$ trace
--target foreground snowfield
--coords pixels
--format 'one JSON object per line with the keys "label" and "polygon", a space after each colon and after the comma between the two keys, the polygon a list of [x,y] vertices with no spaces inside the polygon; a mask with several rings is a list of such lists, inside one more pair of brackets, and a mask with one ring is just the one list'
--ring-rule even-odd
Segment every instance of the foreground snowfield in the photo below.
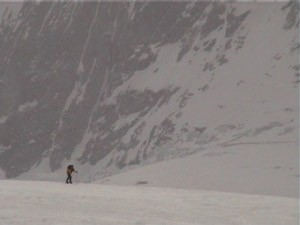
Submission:
{"label": "foreground snowfield", "polygon": [[209,191],[172,189],[161,188],[97,185],[99,184],[77,184],[69,185],[55,182],[17,181],[1,180],[0,184],[1,188],[0,197],[0,225],[7,225],[65,225],[69,224],[76,225],[147,225],[224,225],[247,225],[284,225],[298,225],[298,199],[289,198],[225,193]]}
{"label": "foreground snowfield", "polygon": [[[55,173],[46,173],[42,170],[35,169],[31,171],[35,176],[29,173],[19,177],[20,181],[0,181],[0,202],[5,204],[0,204],[0,225],[70,225],[84,225],[88,224],[99,225],[260,225],[299,225],[299,149],[297,143],[288,141],[268,142],[264,140],[236,142],[217,148],[204,149],[197,153],[177,159],[164,161],[129,170],[113,176],[102,179],[96,176],[91,178],[95,183],[83,183],[88,172],[84,166],[74,164],[75,168],[79,170],[78,177],[74,177],[79,183],[72,185],[67,185],[63,183],[65,172]],[[48,181],[28,181],[33,177],[37,177]],[[59,182],[47,182],[50,180]]]}

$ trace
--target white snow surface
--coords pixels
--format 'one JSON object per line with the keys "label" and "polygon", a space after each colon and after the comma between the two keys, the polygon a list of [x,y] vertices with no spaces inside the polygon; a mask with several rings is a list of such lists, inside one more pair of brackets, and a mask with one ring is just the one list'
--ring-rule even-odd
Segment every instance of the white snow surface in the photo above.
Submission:
{"label": "white snow surface", "polygon": [[[147,165],[126,168],[118,174],[103,179],[101,165],[107,161],[101,161],[91,169],[88,165],[81,165],[74,163],[75,169],[79,171],[78,177],[78,181],[83,182],[93,182],[110,185],[128,185],[133,186],[140,184],[150,187],[174,188],[192,190],[192,189],[251,194],[299,198],[299,150],[298,143],[281,141],[277,143],[259,142],[254,142],[250,140],[247,142],[240,142],[228,143],[228,146],[204,149],[197,153],[180,158]],[[32,169],[30,173],[25,173],[17,178],[21,180],[32,180],[32,179],[48,181],[63,181],[65,174],[65,168],[62,168],[54,173],[50,170],[48,161],[42,161],[40,165]],[[168,151],[162,151],[161,154],[168,154]],[[184,154],[184,149],[180,149],[181,153]],[[63,162],[66,165],[70,162]],[[31,174],[35,174],[34,178]]]}
{"label": "white snow surface", "polygon": [[186,189],[200,189],[239,193],[267,195],[299,198],[299,158],[293,157],[298,151],[297,143],[261,143],[249,142],[247,143],[236,143],[236,146],[225,147],[213,150],[204,150],[198,153],[182,158],[171,160],[167,160],[131,170],[97,181],[99,183],[114,185],[136,185],[141,184],[145,186]]}
{"label": "white snow surface", "polygon": [[100,225],[218,225],[242,225],[281,225],[285,224],[292,225],[298,224],[298,200],[290,198],[260,196],[256,195],[247,195],[195,190],[188,190],[119,186],[111,186],[92,184],[79,184],[68,185],[63,183],[22,181],[0,180],[1,191],[0,200],[0,225],[66,225],[70,224],[75,225],[89,224]]}
{"label": "white snow surface", "polygon": [[18,109],[19,112],[24,112],[32,108],[36,107],[38,103],[37,100],[35,100],[31,102],[27,102],[19,106]]}

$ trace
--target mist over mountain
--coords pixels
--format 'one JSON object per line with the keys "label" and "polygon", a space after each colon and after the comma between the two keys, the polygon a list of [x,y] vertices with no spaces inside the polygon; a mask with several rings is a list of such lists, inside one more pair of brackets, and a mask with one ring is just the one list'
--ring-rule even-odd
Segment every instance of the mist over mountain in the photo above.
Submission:
{"label": "mist over mountain", "polygon": [[[236,145],[268,143],[298,143],[299,133],[299,6],[298,2],[268,3],[166,2],[26,2],[15,3],[0,3],[0,167],[5,178],[13,178],[28,173],[35,177],[34,169],[44,172],[55,172],[63,170],[68,163],[79,165],[86,175],[85,181],[92,181],[97,177],[105,177],[132,166],[140,166],[159,161],[183,157],[202,151]],[[290,158],[297,158],[297,149]]]}

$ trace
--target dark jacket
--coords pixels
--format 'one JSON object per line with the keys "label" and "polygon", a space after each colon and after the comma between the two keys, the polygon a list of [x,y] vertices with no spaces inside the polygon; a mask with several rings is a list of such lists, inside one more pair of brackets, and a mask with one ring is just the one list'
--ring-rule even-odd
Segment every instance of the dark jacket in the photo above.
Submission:
{"label": "dark jacket", "polygon": [[67,174],[70,175],[74,172],[77,173],[77,172],[74,168],[73,166],[68,166],[66,170]]}

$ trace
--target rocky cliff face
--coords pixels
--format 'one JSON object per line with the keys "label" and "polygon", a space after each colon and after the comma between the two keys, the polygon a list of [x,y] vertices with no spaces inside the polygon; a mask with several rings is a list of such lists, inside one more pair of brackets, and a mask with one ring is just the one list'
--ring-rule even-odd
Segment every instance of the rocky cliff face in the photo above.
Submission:
{"label": "rocky cliff face", "polygon": [[226,145],[249,141],[296,141],[298,121],[299,43],[299,8],[297,2],[283,3],[203,3],[125,2],[98,2],[89,3],[57,2],[25,3],[14,17],[9,8],[2,14],[0,33],[0,165],[8,178],[15,177],[36,167],[49,167],[47,171],[57,171],[70,161],[82,166],[90,177],[109,175],[125,167],[178,157],[207,149],[215,145]]}

